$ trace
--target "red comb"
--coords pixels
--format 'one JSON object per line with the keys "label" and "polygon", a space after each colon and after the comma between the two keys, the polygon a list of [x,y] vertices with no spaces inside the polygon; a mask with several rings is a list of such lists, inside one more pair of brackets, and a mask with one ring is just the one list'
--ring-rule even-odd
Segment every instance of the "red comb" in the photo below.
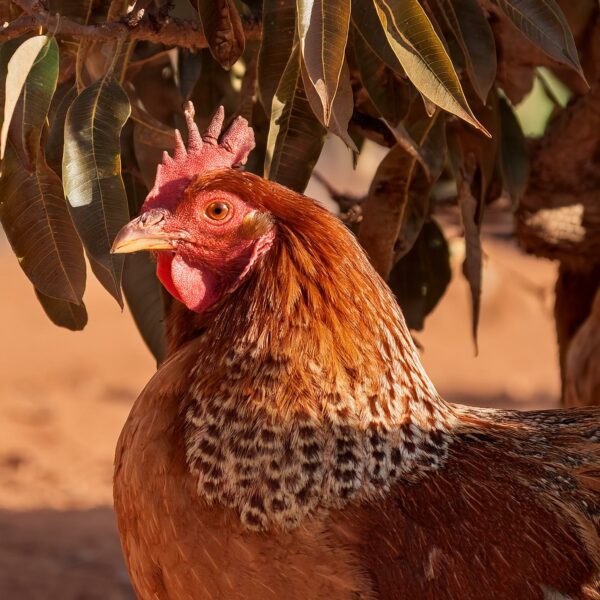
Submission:
{"label": "red comb", "polygon": [[173,158],[165,151],[163,155],[162,163],[158,165],[154,185],[145,200],[142,211],[160,206],[168,208],[177,203],[183,190],[196,175],[212,170],[240,165],[246,162],[248,155],[255,145],[253,131],[244,118],[238,116],[219,140],[224,118],[224,108],[220,105],[205,132],[201,135],[194,120],[195,112],[193,104],[189,101],[183,106],[188,130],[188,144],[186,148],[179,130],[175,129],[175,148]]}

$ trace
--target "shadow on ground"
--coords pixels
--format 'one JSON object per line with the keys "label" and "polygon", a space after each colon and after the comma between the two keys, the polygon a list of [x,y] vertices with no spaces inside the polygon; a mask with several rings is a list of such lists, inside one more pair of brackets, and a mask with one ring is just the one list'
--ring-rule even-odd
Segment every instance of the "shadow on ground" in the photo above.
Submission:
{"label": "shadow on ground", "polygon": [[0,597],[12,600],[135,600],[122,558],[113,510],[109,506],[78,511],[36,510],[21,512],[0,510]]}

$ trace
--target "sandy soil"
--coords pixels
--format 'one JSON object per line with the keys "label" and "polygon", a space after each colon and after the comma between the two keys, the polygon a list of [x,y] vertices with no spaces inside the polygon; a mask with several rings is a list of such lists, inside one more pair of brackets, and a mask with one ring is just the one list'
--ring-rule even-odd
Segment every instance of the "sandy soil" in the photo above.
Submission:
{"label": "sandy soil", "polygon": [[[154,365],[126,312],[122,314],[112,299],[90,280],[86,297],[91,320],[85,332],[73,333],[55,328],[44,315],[8,247],[0,241],[0,330],[2,334],[0,363],[0,598],[24,600],[124,599],[133,597],[122,560],[111,505],[112,458],[116,439],[134,398],[153,372]],[[429,320],[426,331],[417,336],[424,349],[423,360],[442,394],[450,400],[483,405],[531,408],[556,406],[558,391],[556,349],[551,314],[554,265],[526,257],[505,243],[486,239],[486,261],[479,354],[476,359],[470,337],[468,289],[457,271],[463,248],[458,240],[452,244],[456,272],[449,293]]]}

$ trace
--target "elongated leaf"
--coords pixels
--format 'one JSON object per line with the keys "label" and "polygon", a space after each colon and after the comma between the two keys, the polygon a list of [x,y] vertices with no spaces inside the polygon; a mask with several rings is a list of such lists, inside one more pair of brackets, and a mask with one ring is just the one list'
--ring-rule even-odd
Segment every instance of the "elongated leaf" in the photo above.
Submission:
{"label": "elongated leaf", "polygon": [[477,120],[467,102],[451,61],[441,41],[437,35],[427,15],[417,0],[374,0],[374,4],[388,41],[409,78],[422,95],[438,106],[458,116],[480,130],[486,133],[485,129]]}
{"label": "elongated leaf", "polygon": [[439,0],[441,14],[445,18],[463,53],[468,74],[474,89],[481,100],[485,103],[490,89],[495,79],[497,66],[495,42],[491,28],[478,1],[474,0]]}
{"label": "elongated leaf", "polygon": [[330,110],[330,118],[328,123],[325,123],[321,108],[321,100],[309,79],[304,63],[301,63],[303,85],[312,110],[315,115],[328,130],[330,132],[340,137],[353,152],[357,153],[358,150],[348,132],[348,124],[352,115],[354,107],[353,96],[350,80],[348,65],[344,62],[341,72],[337,92]]}
{"label": "elongated leaf", "polygon": [[359,241],[367,252],[374,267],[384,279],[388,277],[395,261],[410,250],[428,213],[430,188],[441,172],[445,156],[444,129],[443,119],[437,114],[434,120],[428,120],[422,131],[417,130],[421,156],[429,168],[429,178],[420,165],[415,154],[402,145],[395,145],[381,162],[371,184],[368,197],[363,207],[363,217],[359,232]]}
{"label": "elongated leaf", "polygon": [[292,51],[294,43],[296,11],[296,0],[264,0],[262,18],[263,25],[262,34],[262,39],[258,57],[258,82],[260,98],[266,113],[270,115],[272,101]]}
{"label": "elongated leaf", "polygon": [[67,91],[66,91],[49,117],[50,125],[46,142],[46,159],[49,166],[54,171],[60,176],[62,175],[62,167],[64,140],[64,128],[67,112],[70,106],[77,96],[77,89],[75,85],[71,85]]}
{"label": "elongated leaf", "polygon": [[424,326],[424,319],[435,307],[443,295],[451,279],[451,269],[449,259],[449,250],[447,242],[440,227],[433,219],[429,219],[423,225],[413,246],[406,256],[396,263],[390,274],[389,281],[390,287],[395,294],[402,310],[409,328],[416,330],[422,330]]}
{"label": "elongated leaf", "polygon": [[77,303],[81,301],[85,286],[85,265],[80,241],[75,231],[67,210],[60,179],[45,163],[42,153],[38,153],[37,162],[32,172],[21,162],[13,146],[9,144],[3,164],[3,172],[0,178],[0,218],[8,239],[21,267],[38,290],[44,295]]}
{"label": "elongated leaf", "polygon": [[572,33],[560,8],[554,0],[496,0],[497,4],[507,16],[524,35],[544,52],[556,60],[571,67],[583,76],[577,50]]}
{"label": "elongated leaf", "polygon": [[76,304],[43,295],[37,290],[35,290],[36,295],[46,314],[55,325],[66,328],[73,331],[78,331],[83,330],[88,320],[87,312],[84,303]]}
{"label": "elongated leaf", "polygon": [[[165,335],[164,324],[165,310],[162,287],[156,275],[156,264],[150,257],[148,253],[127,254],[125,261],[122,284],[124,295],[137,327],[146,344],[156,359],[158,364],[162,362],[165,352]],[[131,174],[125,172],[124,180],[128,198],[131,219],[137,216],[146,195],[147,190],[135,180]]]}
{"label": "elongated leaf", "polygon": [[303,87],[300,64],[300,53],[297,46],[289,60],[273,100],[265,161],[265,177],[298,191],[304,191],[323,145],[325,136],[325,129],[313,113]]}
{"label": "elongated leaf", "polygon": [[501,138],[500,144],[501,148],[501,167],[504,186],[511,198],[515,210],[526,188],[529,174],[529,156],[527,152],[525,139],[519,123],[507,101],[503,98],[499,98],[499,110]]}
{"label": "elongated leaf", "polygon": [[403,81],[377,56],[359,33],[355,31],[353,38],[356,62],[358,66],[361,80],[373,104],[381,116],[394,127],[405,117],[408,111],[410,100],[409,84]]}
{"label": "elongated leaf", "polygon": [[123,262],[122,256],[110,254],[110,249],[117,233],[128,220],[127,199],[121,175],[120,152],[120,132],[130,113],[130,106],[127,95],[117,81],[107,76],[88,87],[77,97],[68,110],[65,125],[65,145],[63,161],[63,183],[73,221],[90,259],[98,263],[110,274],[113,285],[105,286],[121,305],[120,285]]}
{"label": "elongated leaf", "polygon": [[48,36],[35,36],[24,41],[15,51],[8,63],[5,85],[5,92],[3,118],[2,127],[0,131],[0,158],[3,158],[5,153],[9,127],[18,100],[28,75],[42,49],[46,44],[48,40]]}
{"label": "elongated leaf", "polygon": [[384,64],[400,77],[405,77],[406,75],[399,60],[387,40],[386,34],[380,21],[372,0],[352,0],[352,9],[351,16],[352,22],[357,31],[374,54],[376,54]]}
{"label": "elongated leaf", "polygon": [[16,104],[10,128],[10,141],[6,151],[0,183],[0,218],[10,243],[25,273],[39,291],[43,294],[75,303],[81,302],[85,284],[85,265],[80,241],[74,229],[66,207],[60,180],[46,164],[40,143],[41,135],[58,76],[58,48],[55,39],[47,39],[45,45],[39,52],[22,88],[22,93]]}
{"label": "elongated leaf", "polygon": [[132,116],[134,123],[133,140],[136,159],[146,186],[149,190],[153,185],[156,174],[156,169],[162,158],[163,151],[171,151],[174,147],[174,132],[147,113],[134,106]]}
{"label": "elongated leaf", "polygon": [[[342,68],[349,29],[351,6],[350,0],[338,0],[327,2],[320,0],[297,0],[298,22],[298,29],[302,59],[310,82],[314,88],[321,102],[322,122],[328,126]],[[305,88],[309,94],[309,83],[304,80]]]}
{"label": "elongated leaf", "polygon": [[9,61],[18,47],[23,43],[24,38],[15,38],[1,44],[0,49],[0,82],[4,82],[4,84],[0,85],[0,132],[4,121],[4,110],[6,91],[6,85],[5,85]]}
{"label": "elongated leaf", "polygon": [[196,84],[201,74],[202,68],[202,55],[198,52],[194,52],[180,48],[178,54],[178,85],[181,97],[184,101],[189,100]]}
{"label": "elongated leaf", "polygon": [[197,0],[197,6],[202,24],[203,30],[208,42],[210,50],[215,59],[225,68],[230,68],[242,54],[244,50],[245,39],[241,20],[234,0]]}

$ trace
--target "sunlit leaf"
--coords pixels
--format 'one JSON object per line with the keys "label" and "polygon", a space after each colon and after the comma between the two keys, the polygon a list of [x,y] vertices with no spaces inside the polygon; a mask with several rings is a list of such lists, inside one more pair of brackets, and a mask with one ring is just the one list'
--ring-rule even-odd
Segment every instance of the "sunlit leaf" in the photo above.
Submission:
{"label": "sunlit leaf", "polygon": [[[163,360],[165,351],[165,336],[164,323],[165,311],[162,287],[156,275],[156,264],[147,253],[126,254],[122,282],[124,295],[137,327],[145,342],[159,364]],[[138,215],[147,191],[128,173],[124,173],[125,186],[127,190],[130,214],[132,218]]]}
{"label": "sunlit leaf", "polygon": [[292,51],[294,43],[296,10],[296,0],[264,0],[262,18],[263,23],[261,44],[258,59],[258,81],[260,98],[266,113],[270,113],[272,101]]}
{"label": "sunlit leaf", "polygon": [[130,107],[127,95],[117,81],[108,76],[89,86],[77,97],[68,110],[65,125],[65,143],[63,163],[63,184],[69,203],[70,213],[89,257],[103,267],[109,274],[113,285],[108,286],[103,282],[108,291],[122,304],[120,285],[123,262],[122,255],[111,255],[110,250],[114,238],[120,229],[128,220],[127,199],[121,175],[120,152],[120,132],[130,113]]}
{"label": "sunlit leaf", "polygon": [[479,129],[486,131],[475,117],[466,100],[456,73],[443,44],[436,33],[426,13],[417,0],[374,0],[374,5],[388,41],[409,78],[422,95],[438,106],[458,116]]}
{"label": "sunlit leaf", "polygon": [[80,241],[73,227],[66,205],[60,180],[56,174],[45,164],[42,153],[38,153],[37,163],[31,172],[20,160],[13,146],[9,143],[3,163],[3,172],[0,178],[0,218],[8,239],[21,267],[34,285],[44,295],[77,303],[81,301],[85,286],[85,265]]}
{"label": "sunlit leaf", "polygon": [[244,50],[245,38],[242,23],[234,0],[197,0],[197,8],[200,15],[203,30],[209,45],[210,51],[217,61],[225,68],[230,68],[242,54]]}
{"label": "sunlit leaf", "polygon": [[78,331],[83,330],[88,320],[87,312],[84,303],[76,304],[44,295],[36,289],[35,293],[45,313],[55,325],[66,328],[73,331]]}
{"label": "sunlit leaf", "polygon": [[495,42],[491,28],[478,1],[474,0],[439,0],[440,11],[447,22],[463,53],[467,71],[473,87],[481,100],[485,103],[490,89],[495,79],[497,63]]}
{"label": "sunlit leaf", "polygon": [[0,158],[4,157],[8,135],[9,126],[18,100],[28,75],[42,49],[46,44],[48,40],[48,36],[35,36],[24,41],[15,51],[8,63],[5,84],[5,89],[4,106],[2,127],[0,131]]}
{"label": "sunlit leaf", "polygon": [[553,0],[495,0],[498,5],[521,32],[532,42],[547,54],[556,60],[571,67],[583,76],[576,46],[569,26],[558,4]]}
{"label": "sunlit leaf", "polygon": [[265,163],[265,177],[298,191],[303,191],[307,184],[324,142],[325,130],[313,113],[303,87],[300,64],[300,51],[296,47],[289,60],[273,100]]}
{"label": "sunlit leaf", "polygon": [[49,117],[50,125],[46,141],[46,160],[50,168],[56,172],[60,177],[62,173],[62,166],[64,139],[64,126],[68,109],[77,96],[77,90],[75,85],[71,85],[61,98],[53,112]]}
{"label": "sunlit leaf", "polygon": [[409,108],[410,98],[409,85],[398,77],[373,51],[360,34],[356,32],[353,38],[356,62],[358,66],[361,80],[373,104],[381,116],[387,120],[392,126],[396,126],[405,116]]}
{"label": "sunlit leaf", "polygon": [[46,43],[40,51],[22,87],[22,93],[13,111],[9,138],[0,179],[0,217],[8,239],[25,273],[39,291],[43,294],[76,303],[81,301],[85,285],[85,265],[80,241],[74,229],[66,207],[60,180],[46,163],[39,143],[58,75],[58,48],[55,39],[46,39]]}
{"label": "sunlit leaf", "polygon": [[500,143],[501,149],[501,166],[504,185],[510,196],[513,204],[513,209],[516,209],[527,185],[529,173],[529,157],[523,132],[516,117],[507,101],[503,98],[499,98],[499,110],[501,139]]}
{"label": "sunlit leaf", "polygon": [[395,294],[404,314],[408,326],[415,330],[422,330],[424,326],[424,319],[435,307],[443,295],[451,279],[451,269],[449,259],[449,250],[447,242],[439,225],[432,219],[428,219],[423,225],[417,238],[411,249],[393,268],[390,274],[388,283]]}
{"label": "sunlit leaf", "polygon": [[[338,0],[327,2],[320,0],[297,0],[298,22],[298,29],[302,59],[310,82],[314,88],[321,102],[320,119],[327,127],[331,117],[332,107],[337,90],[343,63],[349,28],[351,7],[351,0]],[[309,94],[309,82],[304,80],[305,88]]]}
{"label": "sunlit leaf", "polygon": [[321,109],[322,108],[321,101],[316,90],[312,85],[309,79],[304,63],[301,63],[302,75],[303,82],[307,97],[312,110],[315,115],[328,130],[330,132],[340,137],[353,152],[357,153],[358,150],[348,132],[348,124],[352,115],[354,107],[353,95],[350,80],[348,65],[344,62],[341,72],[337,92],[330,110],[330,118],[328,124],[325,123]]}
{"label": "sunlit leaf", "polygon": [[393,147],[380,164],[371,183],[368,196],[363,208],[363,217],[359,232],[359,241],[367,252],[374,267],[384,279],[388,277],[394,262],[409,251],[417,237],[429,210],[429,196],[431,185],[439,176],[443,165],[445,153],[444,122],[437,114],[434,119],[429,120],[421,127],[416,128],[421,156],[429,168],[429,174],[425,173],[416,156],[404,146],[399,144]]}

